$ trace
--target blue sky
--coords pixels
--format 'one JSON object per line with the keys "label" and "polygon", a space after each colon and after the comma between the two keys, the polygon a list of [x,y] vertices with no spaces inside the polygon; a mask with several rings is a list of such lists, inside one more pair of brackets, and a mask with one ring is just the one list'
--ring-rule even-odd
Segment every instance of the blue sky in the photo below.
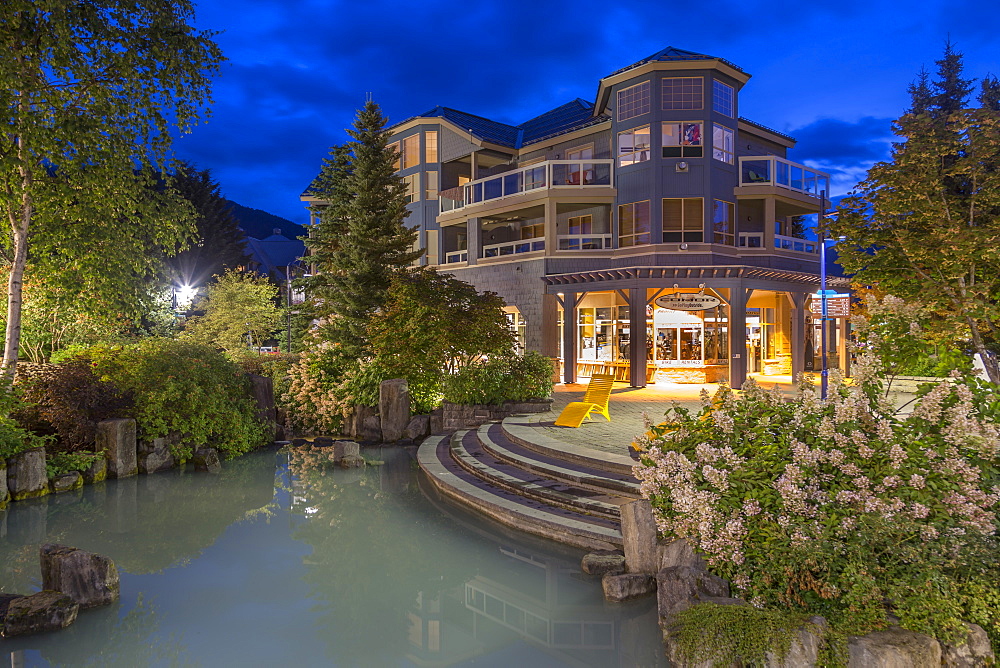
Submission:
{"label": "blue sky", "polygon": [[914,0],[841,0],[837,2],[711,2],[554,0],[450,1],[344,0],[201,0],[197,6],[197,25],[222,32],[216,38],[228,59],[216,84],[211,119],[176,144],[177,155],[213,172],[227,198],[304,223],[308,217],[297,197],[318,170],[331,145],[347,140],[344,131],[370,92],[393,123],[441,104],[514,124],[578,97],[593,101],[599,78],[668,46],[725,58],[753,75],[740,96],[741,115],[799,139],[789,158],[828,170],[833,176],[833,196],[847,192],[873,162],[888,157],[891,123],[908,105],[907,87],[923,66],[932,71],[949,37],[965,58],[967,76],[1000,75],[1000,17],[995,0]]}

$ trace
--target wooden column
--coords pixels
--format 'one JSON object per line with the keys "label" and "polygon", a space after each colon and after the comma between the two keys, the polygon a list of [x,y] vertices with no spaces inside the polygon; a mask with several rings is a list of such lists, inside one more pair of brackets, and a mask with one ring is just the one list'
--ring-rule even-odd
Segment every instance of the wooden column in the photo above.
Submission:
{"label": "wooden column", "polygon": [[746,318],[746,304],[752,291],[739,286],[730,289],[730,306],[729,329],[730,353],[729,357],[730,385],[733,389],[741,389],[747,377]]}
{"label": "wooden column", "polygon": [[646,288],[629,288],[630,345],[630,354],[629,358],[630,366],[629,378],[631,387],[641,388],[646,386],[646,341],[647,337],[646,322]]}
{"label": "wooden column", "polygon": [[791,338],[792,372],[793,379],[797,378],[804,372],[805,366],[805,319],[806,313],[805,309],[808,298],[807,293],[791,292],[789,294],[793,305],[791,311]]}
{"label": "wooden column", "polygon": [[576,363],[577,353],[576,348],[577,338],[577,306],[585,293],[565,293],[561,299],[563,310],[563,382],[569,384],[576,383]]}
{"label": "wooden column", "polygon": [[467,243],[468,265],[476,265],[482,251],[482,231],[480,218],[477,217],[473,218],[469,218],[467,222]]}

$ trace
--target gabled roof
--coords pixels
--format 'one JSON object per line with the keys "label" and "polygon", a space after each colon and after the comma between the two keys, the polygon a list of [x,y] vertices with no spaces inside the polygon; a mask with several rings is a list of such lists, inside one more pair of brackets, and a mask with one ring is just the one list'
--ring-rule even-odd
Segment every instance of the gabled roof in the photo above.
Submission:
{"label": "gabled roof", "polygon": [[773,129],[751,120],[744,117],[739,117],[738,121],[742,122],[759,129],[766,131],[793,142],[798,142],[794,138],[784,133],[782,133]]}
{"label": "gabled roof", "polygon": [[706,60],[717,60],[745,74],[746,72],[734,64],[724,59],[704,54],[701,54],[669,46],[664,49],[628,66],[619,69],[607,76],[613,76],[641,66],[651,62],[687,61]]}
{"label": "gabled roof", "polygon": [[300,240],[290,239],[276,232],[262,240],[250,237],[246,238],[247,249],[253,260],[263,269],[263,273],[270,274],[274,273],[283,274],[285,267],[295,264],[306,255],[305,244]]}
{"label": "gabled roof", "polygon": [[464,112],[446,107],[439,106],[416,117],[441,117],[476,136],[490,142],[506,146],[515,146],[518,138],[518,131],[516,127]]}

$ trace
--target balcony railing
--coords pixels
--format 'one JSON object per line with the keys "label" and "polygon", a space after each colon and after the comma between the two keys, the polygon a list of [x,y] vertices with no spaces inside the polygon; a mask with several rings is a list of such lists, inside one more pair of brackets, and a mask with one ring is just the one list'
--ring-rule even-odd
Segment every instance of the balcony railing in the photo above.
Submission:
{"label": "balcony railing", "polygon": [[470,182],[464,185],[461,190],[451,189],[440,196],[440,211],[444,213],[482,202],[497,200],[535,190],[554,188],[613,187],[613,160],[592,160],[583,161],[563,160],[552,160]]}
{"label": "balcony railing", "polygon": [[739,158],[740,170],[740,186],[774,186],[813,196],[818,198],[823,190],[829,198],[829,175],[794,162],[775,156],[745,156]]}
{"label": "balcony railing", "polygon": [[[818,246],[816,242],[808,240],[780,235],[774,235],[774,245],[775,249],[788,250],[807,253],[818,253]],[[746,248],[765,248],[764,232],[739,233],[739,246]]]}
{"label": "balcony railing", "polygon": [[613,235],[609,234],[568,234],[564,235],[558,235],[558,250],[603,250],[612,248],[613,239]]}
{"label": "balcony railing", "polygon": [[533,239],[521,240],[483,246],[483,258],[490,258],[544,250],[545,246],[544,238],[535,238]]}
{"label": "balcony railing", "polygon": [[468,254],[467,250],[463,250],[445,254],[446,262],[448,264],[452,263],[467,262],[468,258]]}

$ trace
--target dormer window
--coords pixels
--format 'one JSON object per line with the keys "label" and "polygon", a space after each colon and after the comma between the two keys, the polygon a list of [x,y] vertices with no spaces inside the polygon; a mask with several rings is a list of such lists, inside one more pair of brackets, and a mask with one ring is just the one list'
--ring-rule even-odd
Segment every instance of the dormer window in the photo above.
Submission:
{"label": "dormer window", "polygon": [[648,81],[643,83],[620,90],[617,95],[617,109],[618,121],[624,121],[650,112],[650,85]]}
{"label": "dormer window", "polygon": [[704,108],[703,77],[677,77],[675,78],[662,78],[661,85],[662,110],[700,110]]}

